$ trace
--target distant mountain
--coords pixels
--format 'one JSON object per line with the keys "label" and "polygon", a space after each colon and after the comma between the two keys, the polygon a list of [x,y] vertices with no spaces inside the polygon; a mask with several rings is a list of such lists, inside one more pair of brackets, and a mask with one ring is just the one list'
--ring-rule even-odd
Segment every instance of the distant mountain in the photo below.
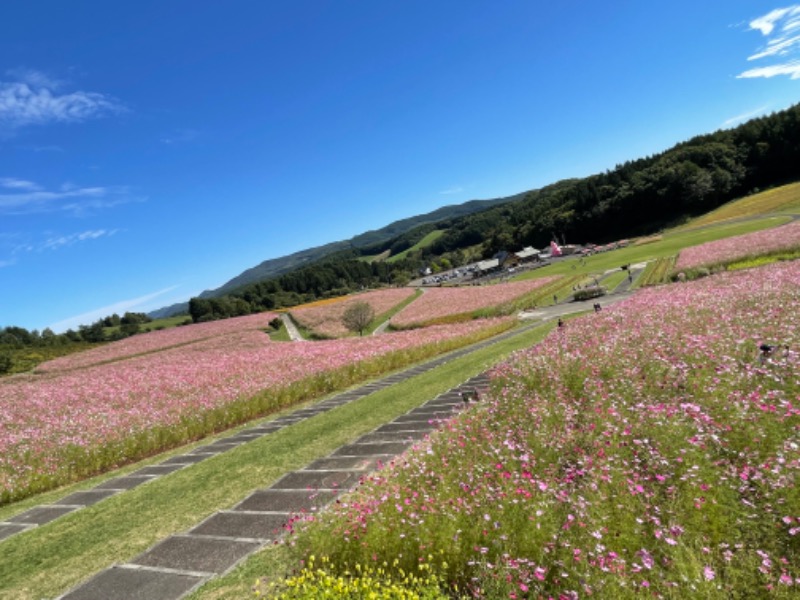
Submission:
{"label": "distant mountain", "polygon": [[[487,200],[472,200],[461,204],[445,206],[425,214],[396,221],[380,229],[365,232],[345,241],[338,241],[300,251],[281,257],[266,260],[256,266],[246,270],[218,288],[202,292],[198,297],[203,298],[218,297],[245,285],[281,275],[313,263],[334,253],[353,248],[362,248],[388,241],[421,225],[433,224],[483,211],[498,205],[520,200],[529,192],[525,192],[511,196]],[[162,318],[188,312],[188,301],[161,308],[147,314],[152,318]]]}
{"label": "distant mountain", "polygon": [[362,248],[390,240],[421,225],[432,223],[436,223],[486,210],[500,204],[521,200],[528,192],[524,192],[512,196],[488,200],[473,200],[457,205],[448,205],[425,214],[396,221],[381,229],[366,232],[352,238],[349,243],[356,248]]}

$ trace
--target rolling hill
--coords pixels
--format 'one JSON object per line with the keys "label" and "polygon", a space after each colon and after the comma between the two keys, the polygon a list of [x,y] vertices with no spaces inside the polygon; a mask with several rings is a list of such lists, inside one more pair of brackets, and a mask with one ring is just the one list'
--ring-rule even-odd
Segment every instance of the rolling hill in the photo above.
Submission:
{"label": "rolling hill", "polygon": [[[287,273],[308,265],[337,252],[355,248],[364,248],[388,241],[421,225],[432,224],[477,213],[499,205],[520,200],[525,196],[526,192],[507,197],[485,200],[472,200],[461,204],[444,206],[433,211],[393,222],[382,228],[365,232],[345,241],[338,241],[303,250],[277,258],[268,259],[236,276],[218,288],[201,292],[199,298],[211,298],[218,297],[249,284]],[[163,318],[186,312],[188,308],[188,301],[164,307],[148,313],[151,318]]]}

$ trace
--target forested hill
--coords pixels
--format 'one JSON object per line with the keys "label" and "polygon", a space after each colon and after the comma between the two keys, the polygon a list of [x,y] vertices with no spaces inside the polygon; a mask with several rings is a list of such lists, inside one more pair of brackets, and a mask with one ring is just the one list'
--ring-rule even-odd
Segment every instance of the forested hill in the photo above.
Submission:
{"label": "forested hill", "polygon": [[439,254],[481,242],[485,256],[503,249],[545,245],[554,238],[576,243],[601,242],[653,232],[688,217],[702,214],[726,202],[759,190],[800,179],[800,104],[789,109],[750,121],[736,128],[698,136],[657,155],[627,162],[604,173],[580,179],[565,181],[528,193],[522,201],[506,207],[497,207],[463,218],[436,241],[431,251]]}
{"label": "forested hill", "polygon": [[[445,206],[425,214],[396,221],[380,229],[368,231],[345,241],[339,241],[300,251],[284,256],[266,260],[256,266],[246,270],[216,289],[202,292],[199,297],[204,298],[219,297],[249,284],[276,277],[299,269],[339,252],[351,249],[362,249],[386,243],[420,226],[434,224],[464,216],[523,198],[526,193],[521,193],[513,196],[487,200],[473,200],[461,204]],[[151,318],[158,318],[186,312],[189,303],[180,303],[148,313]]]}
{"label": "forested hill", "polygon": [[[758,190],[800,179],[800,104],[786,110],[748,122],[735,128],[696,137],[656,155],[627,162],[607,172],[580,179],[565,180],[471,213],[413,227],[397,237],[381,242],[369,232],[362,248],[350,243],[349,248],[325,246],[332,253],[271,278],[253,268],[248,274],[261,280],[237,288],[238,280],[225,285],[231,291],[212,300],[193,299],[189,309],[193,318],[206,320],[285,306],[377,285],[402,283],[415,276],[421,267],[433,265],[445,268],[462,264],[466,260],[489,257],[501,250],[512,250],[528,246],[542,247],[555,238],[577,243],[598,243],[653,232],[683,219],[707,212],[726,202]],[[434,227],[443,232],[429,245],[391,263],[363,260],[387,249],[392,255],[408,248]],[[390,236],[392,225],[382,230]]]}

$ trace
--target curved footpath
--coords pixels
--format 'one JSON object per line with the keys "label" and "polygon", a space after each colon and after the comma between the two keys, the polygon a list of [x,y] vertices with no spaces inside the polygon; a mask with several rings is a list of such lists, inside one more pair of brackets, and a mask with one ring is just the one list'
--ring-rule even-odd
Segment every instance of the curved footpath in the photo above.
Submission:
{"label": "curved footpath", "polygon": [[[485,389],[489,383],[486,374],[481,374],[454,388],[297,471],[287,474],[270,487],[256,491],[231,509],[218,512],[187,532],[170,536],[127,563],[110,567],[60,597],[61,600],[178,600],[212,578],[227,572],[245,558],[283,535],[285,525],[294,515],[322,510],[339,495],[353,489],[364,476],[401,453],[437,427],[437,420],[446,419],[465,407],[468,400]],[[92,489],[74,493],[53,504],[34,507],[0,523],[0,540],[50,522],[60,517],[178,470],[186,468],[242,444],[418,375],[452,360],[523,332],[547,320],[588,309],[588,303],[572,303],[552,306],[521,314],[521,318],[537,322],[442,356],[354,389],[330,397],[314,405],[252,427],[124,476],[105,481]],[[600,298],[601,306],[611,304],[631,295],[625,292]]]}

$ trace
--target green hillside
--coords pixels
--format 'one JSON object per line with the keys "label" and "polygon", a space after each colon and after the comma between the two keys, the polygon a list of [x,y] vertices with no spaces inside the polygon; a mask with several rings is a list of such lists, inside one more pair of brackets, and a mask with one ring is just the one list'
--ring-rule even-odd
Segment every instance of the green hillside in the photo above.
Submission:
{"label": "green hillside", "polygon": [[443,230],[434,230],[426,235],[423,239],[418,242],[413,246],[395,255],[390,256],[386,261],[390,263],[405,259],[410,253],[430,246],[446,232]]}

